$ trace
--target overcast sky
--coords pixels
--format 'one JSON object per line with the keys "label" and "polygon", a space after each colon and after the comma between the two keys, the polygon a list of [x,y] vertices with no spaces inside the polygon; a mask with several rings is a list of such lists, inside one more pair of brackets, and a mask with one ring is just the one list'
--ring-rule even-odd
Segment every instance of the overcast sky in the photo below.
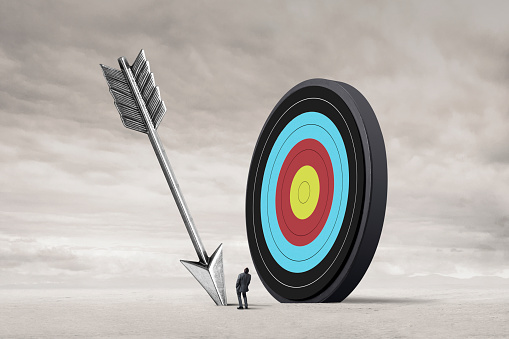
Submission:
{"label": "overcast sky", "polygon": [[361,91],[371,104],[379,120],[386,143],[389,169],[389,192],[386,219],[378,251],[369,272],[373,276],[438,274],[466,278],[474,276],[493,275],[509,278],[509,28],[508,2],[426,1],[405,2],[275,1],[186,1],[0,1],[0,286],[41,286],[45,285],[102,286],[109,284],[166,284],[191,277],[178,260],[197,258],[146,135],[123,128],[99,66],[100,62],[118,69],[117,58],[124,55],[131,62],[143,47],[168,110],[158,131],[209,254],[223,241],[227,279],[251,264],[246,238],[244,208],[247,174],[255,142],[268,115],[281,96],[300,81],[319,77],[347,82]]}

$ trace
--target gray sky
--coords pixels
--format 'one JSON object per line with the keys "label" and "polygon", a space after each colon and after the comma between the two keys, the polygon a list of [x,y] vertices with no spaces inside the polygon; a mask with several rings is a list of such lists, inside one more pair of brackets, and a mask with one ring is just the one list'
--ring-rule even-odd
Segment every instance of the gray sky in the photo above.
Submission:
{"label": "gray sky", "polygon": [[98,63],[116,67],[119,55],[132,61],[142,47],[145,51],[168,111],[158,130],[208,252],[223,242],[225,247],[225,269],[228,278],[251,264],[245,232],[244,211],[246,179],[253,148],[265,120],[280,97],[302,80],[319,77],[347,82],[362,92],[371,104],[379,120],[385,138],[389,165],[389,193],[386,220],[379,248],[369,272],[371,276],[439,274],[458,277],[493,275],[509,278],[509,93],[509,27],[507,2],[425,1],[406,2],[274,1],[219,2],[177,1],[67,1],[1,1],[0,31],[0,286],[28,286],[63,285],[83,286],[171,284],[192,279],[178,259],[194,260],[196,256],[146,135],[123,128]]}

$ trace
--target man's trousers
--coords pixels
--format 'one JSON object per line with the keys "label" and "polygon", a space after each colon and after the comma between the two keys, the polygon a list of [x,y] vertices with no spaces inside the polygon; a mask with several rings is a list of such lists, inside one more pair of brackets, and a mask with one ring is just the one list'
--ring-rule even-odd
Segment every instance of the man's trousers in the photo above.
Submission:
{"label": "man's trousers", "polygon": [[243,298],[244,300],[245,308],[248,308],[247,297],[246,292],[238,292],[237,293],[239,305],[239,307],[242,307],[241,294],[242,293]]}

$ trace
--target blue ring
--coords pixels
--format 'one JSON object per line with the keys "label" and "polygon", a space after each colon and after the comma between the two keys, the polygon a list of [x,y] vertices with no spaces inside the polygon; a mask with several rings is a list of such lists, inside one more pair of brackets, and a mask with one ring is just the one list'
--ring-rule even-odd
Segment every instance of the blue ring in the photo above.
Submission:
{"label": "blue ring", "polygon": [[[321,262],[330,251],[339,233],[346,211],[349,187],[349,173],[347,153],[342,137],[334,123],[323,114],[316,112],[306,112],[292,119],[279,135],[274,144],[268,158],[262,182],[260,202],[262,227],[265,240],[272,257],[285,270],[295,273],[305,272],[313,268]],[[304,246],[296,246],[287,241],[280,229],[275,208],[275,202],[277,182],[283,163],[291,149],[299,142],[305,139],[315,139],[325,147],[331,159],[334,175],[334,194],[330,213],[322,231],[312,242]]]}

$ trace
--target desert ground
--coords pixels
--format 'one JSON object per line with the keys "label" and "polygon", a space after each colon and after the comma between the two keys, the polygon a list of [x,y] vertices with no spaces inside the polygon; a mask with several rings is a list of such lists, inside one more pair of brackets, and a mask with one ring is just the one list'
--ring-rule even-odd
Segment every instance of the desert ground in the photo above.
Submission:
{"label": "desert ground", "polygon": [[46,338],[71,337],[94,338],[99,337],[120,338],[204,338],[215,337],[238,338],[367,338],[428,338],[432,337],[453,338],[479,337],[484,338],[501,338],[509,336],[509,289],[504,278],[490,284],[482,280],[458,283],[448,280],[418,279],[408,280],[400,286],[384,282],[377,288],[363,283],[343,303],[315,304],[280,304],[267,293],[260,284],[255,284],[248,296],[251,307],[247,310],[236,310],[236,296],[233,289],[228,290],[229,306],[217,307],[199,287],[191,284],[187,288],[163,289],[5,289],[0,291],[0,338]]}

